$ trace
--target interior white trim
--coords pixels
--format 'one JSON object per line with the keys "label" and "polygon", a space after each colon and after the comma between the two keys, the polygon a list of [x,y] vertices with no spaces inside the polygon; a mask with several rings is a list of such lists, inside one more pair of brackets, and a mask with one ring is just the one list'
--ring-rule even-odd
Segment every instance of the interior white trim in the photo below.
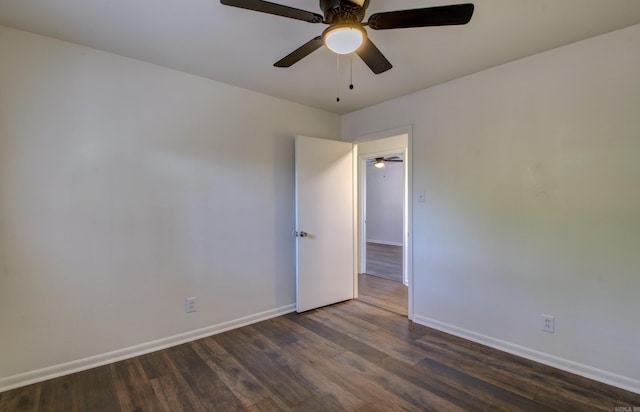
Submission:
{"label": "interior white trim", "polygon": [[289,313],[295,312],[295,303],[285,306],[199,329],[125,348],[73,361],[15,375],[0,379],[0,393],[8,390],[81,371],[146,354],[206,337]]}
{"label": "interior white trim", "polygon": [[[405,243],[403,249],[403,283],[408,286],[408,319],[412,321],[414,304],[413,291],[413,238],[411,233],[413,226],[413,195],[411,154],[412,146],[413,126],[409,125],[389,130],[377,132],[354,138],[352,142],[356,145],[357,157],[354,161],[354,166],[357,171],[357,182],[355,186],[356,205],[354,205],[355,220],[356,248],[357,257],[356,262],[356,274],[354,278],[354,297],[357,297],[358,283],[357,273],[362,269],[366,268],[366,239],[362,216],[366,216],[366,202],[363,204],[364,194],[364,187],[366,183],[365,163],[367,158],[396,153],[402,153],[404,161],[404,180],[405,188],[403,234]],[[382,147],[362,153],[360,144],[394,139],[406,135],[406,142],[401,144],[397,142],[386,144]]]}
{"label": "interior white trim", "polygon": [[465,329],[416,314],[414,314],[413,322],[435,329],[509,353],[531,360],[594,380],[636,393],[640,394],[640,381],[583,364],[535,350]]}

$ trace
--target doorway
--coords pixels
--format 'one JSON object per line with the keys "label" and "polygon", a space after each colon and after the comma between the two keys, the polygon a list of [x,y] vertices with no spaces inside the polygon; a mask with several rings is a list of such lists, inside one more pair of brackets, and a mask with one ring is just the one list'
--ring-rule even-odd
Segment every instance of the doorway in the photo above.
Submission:
{"label": "doorway", "polygon": [[411,250],[409,240],[410,214],[411,206],[409,202],[410,184],[409,149],[410,129],[403,133],[390,133],[385,136],[374,136],[369,140],[357,143],[358,181],[358,220],[358,256],[357,297],[364,302],[412,318],[411,282]]}
{"label": "doorway", "polygon": [[[412,205],[408,198],[411,191],[411,171],[409,153],[411,138],[411,128],[406,128],[397,133],[371,137],[369,141],[359,140],[356,144],[300,136],[296,136],[296,226],[292,234],[296,237],[296,311],[300,312],[353,298],[359,298],[359,284],[363,286],[362,300],[366,294],[381,308],[393,293],[380,286],[378,281],[387,281],[405,289],[406,302],[396,311],[411,320],[413,316],[413,296],[412,251],[410,234]],[[402,154],[404,175],[402,249],[402,283],[380,278],[369,279],[365,273],[366,261],[365,204],[364,200],[366,159],[373,157],[384,156],[394,153]],[[311,205],[320,206],[321,210],[330,212],[326,218],[335,218],[334,208],[336,204],[346,207],[337,223],[340,233],[336,236],[336,229],[327,228],[325,224],[317,224],[327,219],[319,218],[304,219]],[[337,253],[345,259],[338,260],[344,263],[337,269],[332,269],[323,264],[337,262],[333,255]],[[308,188],[317,201],[303,202],[308,197],[301,193],[300,188]],[[340,196],[327,197],[326,193],[334,193],[337,187],[342,188]],[[341,283],[341,287],[336,289],[336,283],[327,276],[334,275]],[[332,183],[325,181],[324,177],[338,179]],[[335,168],[337,160],[345,168]],[[341,240],[340,247],[333,242],[336,238]],[[320,153],[337,155],[326,158]],[[316,199],[329,200],[330,204]],[[307,176],[315,185],[310,185]]]}
{"label": "doorway", "polygon": [[404,161],[402,152],[396,154],[367,158],[364,179],[364,231],[366,243],[365,248],[366,255],[364,272],[371,275],[397,282],[404,283],[402,258],[403,254],[404,171]]}

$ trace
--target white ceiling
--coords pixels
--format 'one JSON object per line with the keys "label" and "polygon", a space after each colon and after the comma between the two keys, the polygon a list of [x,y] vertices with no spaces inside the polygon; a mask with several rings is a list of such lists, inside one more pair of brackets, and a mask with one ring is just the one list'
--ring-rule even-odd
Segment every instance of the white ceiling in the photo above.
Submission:
{"label": "white ceiling", "polygon": [[[275,68],[272,64],[323,31],[325,25],[308,23],[221,5],[217,0],[0,0],[0,24],[60,39],[179,70],[336,113],[346,113],[510,61],[621,28],[640,23],[640,0],[471,0],[476,6],[473,18],[468,25],[376,31],[369,30],[369,36],[395,67],[389,71],[375,76],[357,56],[353,60],[354,90],[348,90],[350,57],[341,58],[340,94],[341,102],[337,103],[336,56],[323,47],[290,68]],[[377,12],[468,2],[451,0],[372,0],[366,16]],[[318,2],[313,0],[282,0],[276,2],[322,14]]]}

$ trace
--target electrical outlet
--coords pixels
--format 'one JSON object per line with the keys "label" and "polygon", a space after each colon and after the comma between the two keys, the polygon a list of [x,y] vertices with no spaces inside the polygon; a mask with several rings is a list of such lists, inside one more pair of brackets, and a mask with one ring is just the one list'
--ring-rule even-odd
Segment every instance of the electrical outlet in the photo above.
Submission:
{"label": "electrical outlet", "polygon": [[541,315],[542,323],[542,327],[541,329],[546,332],[553,333],[555,332],[555,320],[554,316],[548,315],[543,315],[545,314]]}
{"label": "electrical outlet", "polygon": [[185,302],[185,309],[186,313],[196,312],[197,300],[196,297],[189,297],[191,298],[187,298]]}

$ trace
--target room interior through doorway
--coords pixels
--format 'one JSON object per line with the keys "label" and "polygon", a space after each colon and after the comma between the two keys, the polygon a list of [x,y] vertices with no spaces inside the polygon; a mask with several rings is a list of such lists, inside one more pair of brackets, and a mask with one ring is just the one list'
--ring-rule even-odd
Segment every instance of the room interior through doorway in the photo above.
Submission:
{"label": "room interior through doorway", "polygon": [[[405,133],[391,133],[384,135],[377,135],[356,144],[358,174],[357,192],[358,202],[358,241],[358,273],[356,281],[357,287],[357,295],[360,300],[412,318],[411,280],[412,274],[410,239],[409,232],[411,206],[409,202],[409,194],[411,189],[410,178],[409,156],[410,130],[407,129]],[[367,180],[366,175],[367,164],[380,157],[391,157],[398,156],[402,159],[402,173],[403,177],[399,193],[401,208],[401,231],[400,236],[396,241],[396,245],[401,252],[401,282],[368,275],[367,262],[367,239],[366,225],[368,217],[366,203]]]}

